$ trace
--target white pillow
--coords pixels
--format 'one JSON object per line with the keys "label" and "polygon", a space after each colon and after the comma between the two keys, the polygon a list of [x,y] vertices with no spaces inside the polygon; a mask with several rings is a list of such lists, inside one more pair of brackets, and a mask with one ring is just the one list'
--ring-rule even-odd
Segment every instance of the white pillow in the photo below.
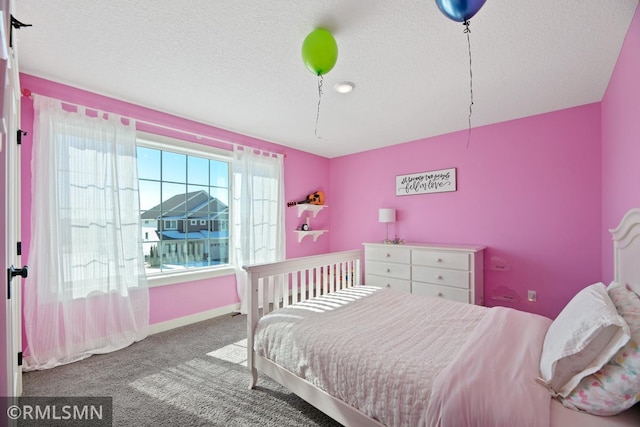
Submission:
{"label": "white pillow", "polygon": [[624,320],[617,312],[615,306],[611,300],[603,283],[596,283],[585,288],[575,295],[550,326],[546,334],[540,361],[541,381],[555,394],[565,397],[578,385],[582,378],[597,371],[615,355],[617,351],[629,341],[630,337],[629,327]]}

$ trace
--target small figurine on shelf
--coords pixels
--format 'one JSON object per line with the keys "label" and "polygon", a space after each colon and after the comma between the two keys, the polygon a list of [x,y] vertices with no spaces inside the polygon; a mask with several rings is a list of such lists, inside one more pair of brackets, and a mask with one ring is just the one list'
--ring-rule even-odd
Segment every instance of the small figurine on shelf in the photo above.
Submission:
{"label": "small figurine on shelf", "polygon": [[307,215],[306,222],[300,226],[300,230],[303,231],[309,231],[310,229],[309,222],[309,218]]}

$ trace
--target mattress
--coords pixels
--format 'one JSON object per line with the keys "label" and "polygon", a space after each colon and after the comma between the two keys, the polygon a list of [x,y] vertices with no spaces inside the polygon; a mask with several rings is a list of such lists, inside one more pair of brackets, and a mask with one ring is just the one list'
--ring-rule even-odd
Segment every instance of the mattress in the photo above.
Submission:
{"label": "mattress", "polygon": [[640,405],[614,417],[597,417],[565,408],[534,380],[539,374],[539,356],[546,331],[552,320],[537,315],[501,307],[489,308],[391,290],[364,286],[347,289],[280,309],[261,318],[256,329],[254,349],[257,353],[387,426],[513,426],[640,426]]}
{"label": "mattress", "polygon": [[258,355],[267,358],[332,395],[388,426],[420,426],[426,424],[426,404],[430,398],[433,382],[441,370],[453,359],[477,325],[487,314],[489,308],[389,290],[363,286],[344,290],[281,309],[261,318],[255,333],[255,350]]}

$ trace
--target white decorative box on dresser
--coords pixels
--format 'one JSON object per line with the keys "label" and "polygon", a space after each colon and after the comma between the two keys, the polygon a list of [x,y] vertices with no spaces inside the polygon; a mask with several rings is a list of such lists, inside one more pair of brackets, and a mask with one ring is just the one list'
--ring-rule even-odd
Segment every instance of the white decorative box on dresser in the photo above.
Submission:
{"label": "white decorative box on dresser", "polygon": [[483,297],[484,269],[483,260],[485,247],[472,245],[453,245],[417,243],[399,245],[379,243],[364,243],[365,253],[365,284],[371,286],[387,287],[417,294],[434,296],[467,303],[482,305],[484,301]]}

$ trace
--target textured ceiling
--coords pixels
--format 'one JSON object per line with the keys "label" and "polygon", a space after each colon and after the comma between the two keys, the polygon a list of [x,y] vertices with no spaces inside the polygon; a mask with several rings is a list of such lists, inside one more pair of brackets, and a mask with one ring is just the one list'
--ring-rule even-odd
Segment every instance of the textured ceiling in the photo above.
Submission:
{"label": "textured ceiling", "polygon": [[[20,71],[236,132],[321,155],[329,158],[460,130],[467,129],[470,97],[470,61],[467,40],[462,24],[447,19],[432,0],[313,0],[301,1],[279,0],[192,0],[186,1],[150,0],[18,0],[15,7],[15,17],[34,26],[17,31]],[[639,0],[488,0],[471,22],[471,70],[473,74],[473,127],[584,104],[601,101]],[[340,49],[336,66],[325,76],[316,136],[315,128],[318,99],[317,77],[306,69],[301,59],[301,45],[307,34],[319,26],[332,31]],[[347,95],[335,93],[333,84],[345,80],[355,82],[355,90]]]}

